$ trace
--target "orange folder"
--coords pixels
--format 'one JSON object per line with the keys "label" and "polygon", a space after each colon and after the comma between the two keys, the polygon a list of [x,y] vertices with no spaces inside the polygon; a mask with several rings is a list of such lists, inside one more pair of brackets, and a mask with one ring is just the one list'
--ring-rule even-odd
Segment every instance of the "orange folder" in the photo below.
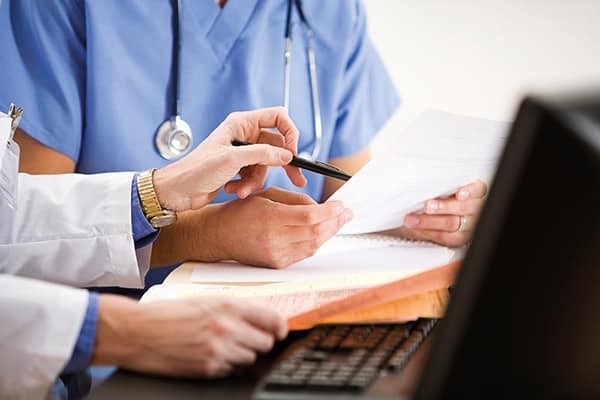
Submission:
{"label": "orange folder", "polygon": [[456,261],[403,279],[361,290],[346,297],[319,306],[288,318],[288,325],[290,330],[308,329],[318,324],[324,323],[373,322],[410,320],[419,317],[440,317],[448,300],[447,288],[451,286],[454,281],[459,268],[461,261]]}

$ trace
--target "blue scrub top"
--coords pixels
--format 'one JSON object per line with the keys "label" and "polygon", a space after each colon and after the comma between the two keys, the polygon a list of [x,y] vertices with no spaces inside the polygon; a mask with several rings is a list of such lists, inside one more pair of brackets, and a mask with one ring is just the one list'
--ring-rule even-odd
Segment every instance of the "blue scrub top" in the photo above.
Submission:
{"label": "blue scrub top", "polygon": [[[162,121],[170,117],[174,83],[170,79],[173,40],[171,0],[165,0],[13,0],[5,0],[0,13],[1,63],[0,105],[4,110],[11,101],[23,105],[26,111],[21,126],[30,136],[76,160],[78,172],[87,173],[143,169],[166,165],[154,147],[154,135]],[[229,0],[222,10],[213,0],[184,1],[182,7],[181,114],[193,128],[195,145],[199,144],[230,112],[282,104],[284,31],[287,0]],[[398,98],[387,72],[367,35],[365,11],[362,2],[346,0],[306,0],[304,4],[307,18],[314,30],[324,137],[321,159],[350,155],[364,148],[397,107]],[[294,10],[290,113],[300,131],[300,148],[311,151],[315,140],[303,29]],[[267,184],[294,189],[281,169],[272,169]],[[311,174],[305,191],[315,199],[321,198],[322,177]],[[222,192],[216,201],[223,201],[232,197]]]}
{"label": "blue scrub top", "polygon": [[[4,0],[0,6],[0,107],[5,110],[11,101],[23,106],[25,111],[20,127],[42,143],[65,154],[77,162],[77,171],[84,173],[146,169],[167,164],[155,150],[154,139],[158,126],[171,115],[174,83],[171,79],[173,37],[171,0]],[[231,112],[282,104],[284,35],[287,0],[229,0],[222,10],[213,0],[184,0],[182,6],[181,116],[192,126],[196,146]],[[359,0],[305,0],[304,5],[307,18],[315,33],[313,44],[316,56],[323,125],[323,148],[319,158],[324,160],[351,155],[365,148],[398,106],[399,100],[391,80],[367,34],[364,5]],[[303,29],[294,9],[290,102],[290,114],[300,130],[300,150],[312,151],[314,141],[313,118]],[[308,184],[304,189],[294,188],[280,168],[272,168],[266,185],[304,191],[317,200],[321,197],[323,177],[307,172]],[[227,201],[231,196],[221,191],[215,201]]]}

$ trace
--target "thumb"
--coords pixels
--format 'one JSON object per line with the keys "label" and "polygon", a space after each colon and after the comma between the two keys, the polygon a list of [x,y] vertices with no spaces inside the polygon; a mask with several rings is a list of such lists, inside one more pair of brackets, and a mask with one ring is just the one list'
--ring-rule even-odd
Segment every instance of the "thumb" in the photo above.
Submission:
{"label": "thumb", "polygon": [[235,153],[235,159],[239,164],[240,168],[247,166],[256,165],[282,166],[290,163],[292,159],[292,154],[289,150],[266,144],[255,144],[251,145],[237,147],[233,149]]}

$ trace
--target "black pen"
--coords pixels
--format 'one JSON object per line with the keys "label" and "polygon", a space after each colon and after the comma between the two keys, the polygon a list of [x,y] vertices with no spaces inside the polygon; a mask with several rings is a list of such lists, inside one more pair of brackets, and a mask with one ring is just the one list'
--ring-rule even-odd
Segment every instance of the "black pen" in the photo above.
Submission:
{"label": "black pen", "polygon": [[[323,175],[345,181],[349,180],[351,176],[342,170],[332,165],[316,160],[312,160],[298,156],[293,156],[292,161],[288,164]],[[251,145],[251,143],[245,142],[240,140],[234,139],[231,145],[238,146]]]}

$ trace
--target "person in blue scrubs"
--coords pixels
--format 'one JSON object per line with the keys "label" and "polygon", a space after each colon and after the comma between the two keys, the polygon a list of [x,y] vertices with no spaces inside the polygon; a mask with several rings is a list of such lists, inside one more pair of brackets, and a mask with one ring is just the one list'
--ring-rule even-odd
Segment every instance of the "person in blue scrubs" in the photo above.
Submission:
{"label": "person in blue scrubs", "polygon": [[[174,10],[170,0],[54,0],[4,0],[0,10],[0,29],[4,58],[0,65],[0,74],[5,80],[0,86],[0,108],[13,101],[27,109],[16,138],[22,146],[22,170],[33,173],[99,172],[143,169],[168,163],[155,149],[154,139],[158,126],[170,116],[175,87],[172,78],[174,36],[171,23]],[[194,131],[193,145],[198,145],[230,112],[279,105],[283,102],[284,58],[287,0],[186,1],[182,1],[180,82],[181,114]],[[284,267],[310,255],[346,222],[344,214],[318,215],[315,205],[335,191],[340,183],[307,172],[308,183],[299,194],[280,171],[272,170],[265,185],[277,186],[242,201],[225,192],[218,193],[214,204],[198,212],[185,213],[175,225],[164,230],[154,246],[152,264],[166,265],[188,260],[212,261],[230,259],[261,266]],[[313,45],[317,59],[318,87],[324,137],[319,157],[353,173],[369,159],[369,144],[400,104],[392,82],[367,33],[365,9],[361,0],[304,0],[305,15],[314,32]],[[462,188],[453,198],[428,202],[425,215],[409,215],[401,232],[405,236],[456,246],[464,244],[469,238],[487,187],[479,181]],[[297,11],[292,14],[293,37],[289,113],[300,130],[299,151],[312,151],[315,141],[305,38]]]}

